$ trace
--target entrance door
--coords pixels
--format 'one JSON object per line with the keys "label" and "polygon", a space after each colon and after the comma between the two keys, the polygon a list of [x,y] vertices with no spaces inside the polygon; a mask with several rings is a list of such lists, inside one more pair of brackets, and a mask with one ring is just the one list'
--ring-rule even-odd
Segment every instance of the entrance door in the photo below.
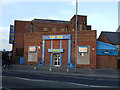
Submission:
{"label": "entrance door", "polygon": [[53,65],[57,67],[60,67],[60,54],[59,53],[55,53],[54,55],[53,53]]}

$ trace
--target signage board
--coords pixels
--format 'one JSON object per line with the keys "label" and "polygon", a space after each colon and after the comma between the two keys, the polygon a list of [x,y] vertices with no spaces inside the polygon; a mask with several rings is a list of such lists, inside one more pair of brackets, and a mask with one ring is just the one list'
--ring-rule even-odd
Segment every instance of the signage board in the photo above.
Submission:
{"label": "signage board", "polygon": [[97,49],[97,55],[107,55],[118,56],[118,51],[116,50],[103,50]]}
{"label": "signage board", "polygon": [[63,49],[48,49],[48,52],[63,52]]}
{"label": "signage board", "polygon": [[36,52],[37,51],[37,47],[35,46],[29,46],[29,50],[27,51],[32,52]]}
{"label": "signage board", "polygon": [[46,36],[42,36],[42,39],[50,40],[53,39],[71,39],[71,35],[44,35]]}
{"label": "signage board", "polygon": [[14,38],[14,26],[12,25],[10,25],[10,29],[9,40],[9,44],[13,44]]}
{"label": "signage board", "polygon": [[108,54],[111,52],[108,51],[106,51],[102,53]]}
{"label": "signage board", "polygon": [[79,51],[80,53],[84,53],[88,52],[88,46],[79,46]]}

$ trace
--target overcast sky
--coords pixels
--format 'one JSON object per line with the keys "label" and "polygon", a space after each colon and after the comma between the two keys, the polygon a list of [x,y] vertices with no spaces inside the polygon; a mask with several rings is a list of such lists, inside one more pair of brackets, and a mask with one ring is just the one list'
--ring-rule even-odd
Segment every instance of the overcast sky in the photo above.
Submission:
{"label": "overcast sky", "polygon": [[[1,0],[0,5],[0,21],[1,19],[0,26],[0,42],[2,42],[2,44],[0,44],[0,50],[7,49],[5,50],[10,50],[12,49],[12,45],[9,44],[9,29],[10,24],[14,25],[14,20],[22,20],[29,21],[35,19],[33,18],[44,19],[48,19],[61,20],[65,20],[69,21],[71,18],[75,13],[75,0],[66,0],[66,3],[65,0]],[[92,30],[97,30],[97,37],[98,37],[101,31],[110,31],[114,32],[117,30],[118,26],[118,0],[97,0],[97,2],[94,1],[96,0],[77,0],[79,1],[78,6],[78,14],[81,15],[87,15],[88,23],[88,25],[92,25]]]}

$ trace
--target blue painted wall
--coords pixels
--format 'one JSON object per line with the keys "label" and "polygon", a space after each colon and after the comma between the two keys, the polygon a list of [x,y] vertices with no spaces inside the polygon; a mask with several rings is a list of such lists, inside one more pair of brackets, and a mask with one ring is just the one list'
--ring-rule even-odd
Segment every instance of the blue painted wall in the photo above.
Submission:
{"label": "blue painted wall", "polygon": [[112,50],[116,50],[116,46],[114,45],[108,44],[103,42],[97,41],[97,49],[103,49]]}
{"label": "blue painted wall", "polygon": [[112,50],[97,50],[97,55],[109,55],[118,56],[118,51]]}
{"label": "blue painted wall", "polygon": [[96,50],[97,48],[97,55],[109,55],[118,56],[118,52],[115,45],[113,45],[105,43],[98,41],[97,40],[97,44],[95,45],[97,45]]}

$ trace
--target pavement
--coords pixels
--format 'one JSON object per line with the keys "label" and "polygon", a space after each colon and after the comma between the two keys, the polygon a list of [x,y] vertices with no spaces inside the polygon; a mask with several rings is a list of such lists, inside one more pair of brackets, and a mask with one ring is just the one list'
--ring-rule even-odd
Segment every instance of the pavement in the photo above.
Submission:
{"label": "pavement", "polygon": [[25,72],[38,73],[38,74],[40,73],[45,74],[60,75],[69,76],[78,77],[93,78],[108,79],[120,79],[119,74],[120,76],[120,69],[104,68],[99,69],[83,68],[78,68],[74,69],[76,68],[61,67],[53,67],[47,66],[31,65],[17,65],[13,64],[15,65],[11,65],[10,69],[7,69],[7,68],[3,70],[10,71],[20,71]]}

